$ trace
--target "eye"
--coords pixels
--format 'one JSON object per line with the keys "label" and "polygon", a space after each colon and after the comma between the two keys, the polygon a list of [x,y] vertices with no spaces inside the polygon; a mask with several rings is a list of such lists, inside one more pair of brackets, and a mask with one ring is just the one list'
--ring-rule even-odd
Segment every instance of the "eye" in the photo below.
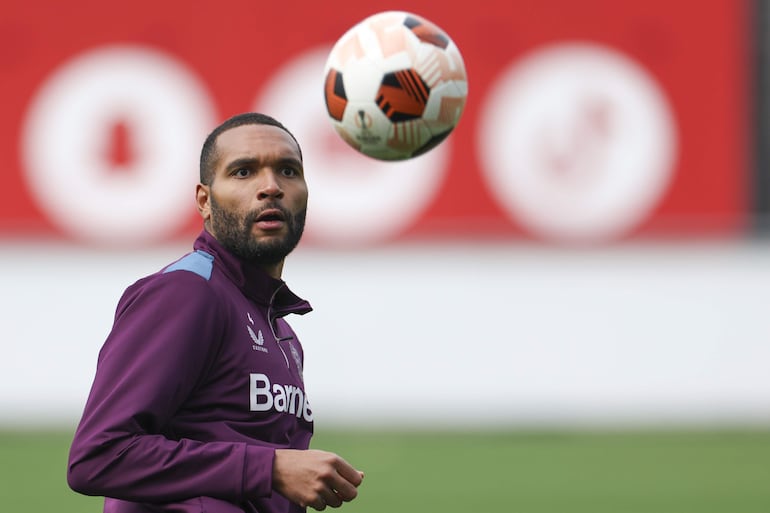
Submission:
{"label": "eye", "polygon": [[233,172],[233,176],[237,177],[238,178],[245,178],[251,175],[251,170],[247,168],[238,168]]}
{"label": "eye", "polygon": [[285,166],[281,168],[280,172],[282,176],[288,177],[292,177],[299,176],[299,172],[296,168],[288,166]]}

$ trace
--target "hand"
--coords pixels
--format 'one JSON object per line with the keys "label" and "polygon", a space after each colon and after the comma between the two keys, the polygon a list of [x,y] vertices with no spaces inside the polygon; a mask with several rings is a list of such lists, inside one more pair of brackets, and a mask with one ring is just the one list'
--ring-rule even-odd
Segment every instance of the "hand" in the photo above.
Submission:
{"label": "hand", "polygon": [[362,482],[364,474],[354,468],[338,455],[326,451],[310,450],[276,449],[273,467],[273,488],[287,498],[303,507],[311,507],[321,512],[328,506],[335,508],[354,499],[357,495],[357,488]]}

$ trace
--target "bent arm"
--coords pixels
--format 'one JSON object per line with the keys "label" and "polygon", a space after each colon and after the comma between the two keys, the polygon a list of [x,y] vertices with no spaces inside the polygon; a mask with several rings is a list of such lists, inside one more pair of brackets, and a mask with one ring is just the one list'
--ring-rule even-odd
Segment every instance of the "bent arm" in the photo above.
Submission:
{"label": "bent arm", "polygon": [[204,442],[186,439],[174,440],[163,435],[164,427],[194,388],[217,348],[221,327],[217,321],[216,303],[205,280],[189,272],[175,272],[144,280],[128,289],[119,303],[113,328],[100,353],[94,382],[70,451],[67,479],[72,489],[88,495],[100,495],[137,502],[170,502],[203,495],[239,502],[246,498],[271,495],[274,449],[233,442]]}

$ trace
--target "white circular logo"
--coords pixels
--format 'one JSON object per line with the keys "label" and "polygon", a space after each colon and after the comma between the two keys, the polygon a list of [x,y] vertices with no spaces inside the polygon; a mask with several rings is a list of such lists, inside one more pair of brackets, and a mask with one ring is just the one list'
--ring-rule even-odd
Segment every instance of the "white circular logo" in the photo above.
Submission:
{"label": "white circular logo", "polygon": [[653,78],[641,67],[624,55],[603,46],[588,44],[562,44],[537,51],[512,65],[492,89],[483,108],[478,144],[482,166],[494,195],[512,217],[537,236],[562,242],[591,242],[621,236],[649,215],[668,185],[675,157],[676,137],[674,121],[668,102]]}
{"label": "white circular logo", "polygon": [[[49,77],[33,100],[28,112],[22,138],[26,175],[33,195],[52,222],[78,237],[96,242],[121,243],[150,243],[161,239],[188,222],[194,210],[194,186],[197,181],[198,157],[202,142],[216,118],[206,89],[195,76],[176,60],[148,47],[110,46],[95,49],[73,58]],[[125,160],[110,158],[115,126],[122,127]]]}
{"label": "white circular logo", "polygon": [[310,192],[307,232],[309,239],[331,244],[349,245],[380,242],[398,234],[417,218],[435,197],[449,163],[448,158],[451,146],[449,141],[419,157],[404,161],[392,162],[379,161],[362,155],[351,148],[337,135],[329,121],[324,105],[323,90],[323,70],[330,48],[326,47],[309,51],[291,61],[275,74],[255,103],[255,109],[278,119],[296,136],[302,148],[307,180]]}

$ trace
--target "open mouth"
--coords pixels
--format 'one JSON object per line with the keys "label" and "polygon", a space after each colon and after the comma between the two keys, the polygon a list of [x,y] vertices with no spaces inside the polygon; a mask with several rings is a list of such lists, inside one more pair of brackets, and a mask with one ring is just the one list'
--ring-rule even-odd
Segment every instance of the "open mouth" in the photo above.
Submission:
{"label": "open mouth", "polygon": [[273,230],[282,228],[285,223],[286,217],[280,209],[266,209],[257,216],[254,223],[262,230]]}
{"label": "open mouth", "polygon": [[285,216],[283,212],[279,209],[268,209],[261,212],[256,218],[256,222],[269,221],[285,221]]}

